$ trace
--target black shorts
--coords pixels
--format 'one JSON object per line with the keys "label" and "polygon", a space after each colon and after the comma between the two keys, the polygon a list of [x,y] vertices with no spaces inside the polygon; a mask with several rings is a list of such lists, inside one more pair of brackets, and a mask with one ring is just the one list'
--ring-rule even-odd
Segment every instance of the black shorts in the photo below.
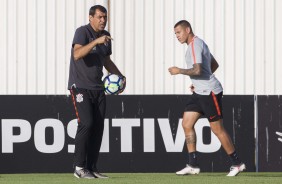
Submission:
{"label": "black shorts", "polygon": [[210,122],[216,121],[223,118],[222,109],[222,98],[223,92],[220,93],[216,95],[212,92],[211,91],[210,95],[201,95],[194,93],[192,95],[185,107],[185,112],[190,111],[194,112],[198,112],[205,116],[209,121]]}

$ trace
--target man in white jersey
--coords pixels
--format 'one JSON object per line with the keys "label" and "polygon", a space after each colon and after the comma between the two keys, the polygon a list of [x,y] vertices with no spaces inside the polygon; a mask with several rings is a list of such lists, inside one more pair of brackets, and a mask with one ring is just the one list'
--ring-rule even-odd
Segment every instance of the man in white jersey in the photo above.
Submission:
{"label": "man in white jersey", "polygon": [[230,137],[223,126],[222,117],[223,119],[222,110],[222,102],[221,102],[223,91],[221,84],[213,74],[218,67],[218,63],[210,52],[208,47],[204,41],[194,35],[192,28],[189,22],[185,20],[182,20],[175,24],[174,29],[177,39],[181,44],[186,43],[188,46],[185,57],[187,65],[187,69],[184,69],[173,66],[168,69],[171,75],[181,74],[190,76],[192,81],[191,90],[193,93],[191,98],[187,104],[183,116],[183,120],[182,124],[185,134],[186,143],[188,151],[189,160],[185,168],[175,173],[178,175],[195,174],[199,174],[200,170],[197,159],[196,144],[196,136],[194,126],[198,119],[203,115],[208,118],[212,132],[218,137],[224,149],[231,159],[232,165],[227,176],[235,176],[246,169],[246,165],[240,161]]}

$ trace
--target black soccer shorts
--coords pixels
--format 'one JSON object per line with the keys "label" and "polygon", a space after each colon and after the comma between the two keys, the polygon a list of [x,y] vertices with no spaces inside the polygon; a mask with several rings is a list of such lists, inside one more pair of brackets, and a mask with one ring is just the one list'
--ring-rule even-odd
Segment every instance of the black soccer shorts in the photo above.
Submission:
{"label": "black soccer shorts", "polygon": [[202,114],[203,116],[207,118],[209,122],[213,122],[223,118],[222,109],[222,98],[223,92],[219,93],[220,94],[215,94],[212,92],[208,95],[201,95],[197,94],[194,92],[188,102],[185,107],[185,112],[190,111],[194,112],[198,112]]}

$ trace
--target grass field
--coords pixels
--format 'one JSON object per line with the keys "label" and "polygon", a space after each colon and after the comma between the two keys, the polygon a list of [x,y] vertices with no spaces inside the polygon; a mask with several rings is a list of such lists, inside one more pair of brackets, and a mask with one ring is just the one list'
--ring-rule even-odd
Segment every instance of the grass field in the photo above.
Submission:
{"label": "grass field", "polygon": [[156,184],[217,184],[276,184],[282,184],[282,172],[270,173],[271,172],[263,173],[255,173],[248,172],[242,173],[236,177],[226,177],[225,174],[227,173],[201,173],[200,175],[186,176],[177,176],[172,173],[112,173],[106,174],[111,178],[107,179],[95,179],[91,180],[83,179],[79,179],[75,178],[72,174],[0,174],[0,183],[7,184],[68,184],[86,184],[90,183],[105,184]]}

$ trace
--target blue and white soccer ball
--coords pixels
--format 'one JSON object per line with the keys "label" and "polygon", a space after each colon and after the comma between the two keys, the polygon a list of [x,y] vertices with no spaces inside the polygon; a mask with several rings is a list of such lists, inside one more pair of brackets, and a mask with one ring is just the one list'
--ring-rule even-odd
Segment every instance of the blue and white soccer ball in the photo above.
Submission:
{"label": "blue and white soccer ball", "polygon": [[114,94],[118,94],[123,88],[123,79],[122,77],[115,74],[110,74],[106,76],[103,81],[104,83],[105,93],[108,94],[112,95]]}

